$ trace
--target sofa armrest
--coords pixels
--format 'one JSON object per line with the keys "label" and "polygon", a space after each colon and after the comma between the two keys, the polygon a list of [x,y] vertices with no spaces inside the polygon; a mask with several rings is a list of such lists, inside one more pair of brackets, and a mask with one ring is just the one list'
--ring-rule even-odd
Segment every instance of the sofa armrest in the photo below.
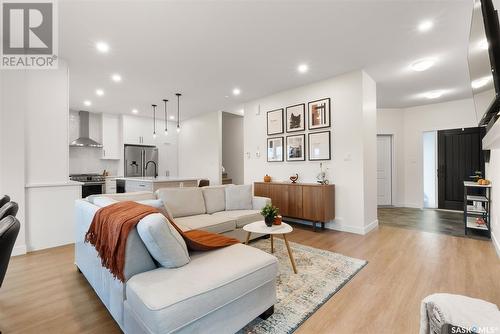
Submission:
{"label": "sofa armrest", "polygon": [[254,196],[252,201],[253,209],[256,210],[261,210],[265,205],[270,204],[271,204],[271,199],[266,197]]}

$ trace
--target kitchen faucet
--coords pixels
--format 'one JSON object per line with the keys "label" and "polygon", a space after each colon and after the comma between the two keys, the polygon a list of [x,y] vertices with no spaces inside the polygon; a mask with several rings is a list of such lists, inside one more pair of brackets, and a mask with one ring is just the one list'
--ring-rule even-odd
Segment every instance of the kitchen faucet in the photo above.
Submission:
{"label": "kitchen faucet", "polygon": [[151,161],[147,161],[144,168],[146,172],[149,164],[149,163],[153,163],[154,167],[154,177],[156,178],[158,176],[157,169],[157,165],[155,161],[149,160]]}

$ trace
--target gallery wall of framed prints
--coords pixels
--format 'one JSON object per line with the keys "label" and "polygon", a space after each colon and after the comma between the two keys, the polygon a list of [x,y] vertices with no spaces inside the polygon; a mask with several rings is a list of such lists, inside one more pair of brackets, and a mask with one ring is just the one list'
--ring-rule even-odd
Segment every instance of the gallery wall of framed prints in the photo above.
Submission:
{"label": "gallery wall of framed prints", "polygon": [[[308,102],[306,111],[306,104],[302,103],[268,111],[266,115],[268,140],[267,138],[267,162],[313,161],[331,160],[331,132],[329,128],[331,127],[331,102],[330,98],[325,98]],[[286,133],[291,135],[281,136],[275,136]]]}

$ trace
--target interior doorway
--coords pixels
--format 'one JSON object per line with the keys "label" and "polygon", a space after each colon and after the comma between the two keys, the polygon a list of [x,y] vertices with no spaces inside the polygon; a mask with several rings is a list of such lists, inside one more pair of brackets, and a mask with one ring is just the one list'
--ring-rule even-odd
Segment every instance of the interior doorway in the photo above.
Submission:
{"label": "interior doorway", "polygon": [[464,191],[463,181],[469,181],[476,171],[480,171],[484,176],[485,168],[484,156],[482,149],[482,139],[484,135],[485,129],[480,127],[446,130],[438,130],[438,206],[440,209],[463,210]]}
{"label": "interior doorway", "polygon": [[377,204],[380,206],[388,206],[392,205],[392,135],[377,135]]}
{"label": "interior doorway", "polygon": [[244,121],[243,116],[226,112],[222,112],[222,184],[244,184],[244,136]]}
{"label": "interior doorway", "polygon": [[427,131],[423,133],[423,181],[424,199],[423,208],[438,208],[437,198],[438,200],[437,175],[437,131]]}

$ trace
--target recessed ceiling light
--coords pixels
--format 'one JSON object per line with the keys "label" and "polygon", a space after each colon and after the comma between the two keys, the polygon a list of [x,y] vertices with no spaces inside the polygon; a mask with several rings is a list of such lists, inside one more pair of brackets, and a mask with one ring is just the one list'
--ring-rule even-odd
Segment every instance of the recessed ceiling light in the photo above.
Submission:
{"label": "recessed ceiling light", "polygon": [[100,41],[101,42],[97,42],[95,46],[97,50],[98,51],[102,53],[108,53],[110,48],[108,44],[104,42]]}
{"label": "recessed ceiling light", "polygon": [[419,71],[424,71],[432,67],[435,63],[436,62],[435,59],[431,58],[426,58],[428,59],[423,59],[412,63],[410,67],[415,71],[421,72]]}
{"label": "recessed ceiling light", "polygon": [[308,70],[309,69],[307,64],[300,64],[297,68],[298,72],[301,73],[306,73]]}
{"label": "recessed ceiling light", "polygon": [[433,28],[434,24],[433,22],[429,20],[424,20],[426,21],[422,21],[418,26],[418,30],[421,32],[426,32]]}
{"label": "recessed ceiling light", "polygon": [[122,78],[120,74],[116,74],[116,73],[112,75],[111,78],[114,82],[121,82],[122,80]]}
{"label": "recessed ceiling light", "polygon": [[93,103],[89,100],[86,100],[83,102],[85,106],[91,106],[92,104]]}
{"label": "recessed ceiling light", "polygon": [[423,96],[424,97],[428,99],[435,99],[441,97],[444,93],[444,91],[442,90],[434,90],[436,91],[432,91],[422,94]]}
{"label": "recessed ceiling light", "polygon": [[234,96],[240,95],[241,91],[239,88],[234,88],[232,92]]}
{"label": "recessed ceiling light", "polygon": [[484,78],[477,79],[471,82],[471,86],[473,89],[477,89],[482,87],[486,85],[490,82],[491,78],[492,77],[482,77]]}
{"label": "recessed ceiling light", "polygon": [[139,112],[138,109],[134,109],[136,108],[132,109],[132,113],[137,114]]}
{"label": "recessed ceiling light", "polygon": [[169,117],[170,120],[174,120],[176,118],[172,115],[170,116]]}
{"label": "recessed ceiling light", "polygon": [[101,89],[97,89],[95,92],[97,96],[102,96],[104,95],[104,91]]}

